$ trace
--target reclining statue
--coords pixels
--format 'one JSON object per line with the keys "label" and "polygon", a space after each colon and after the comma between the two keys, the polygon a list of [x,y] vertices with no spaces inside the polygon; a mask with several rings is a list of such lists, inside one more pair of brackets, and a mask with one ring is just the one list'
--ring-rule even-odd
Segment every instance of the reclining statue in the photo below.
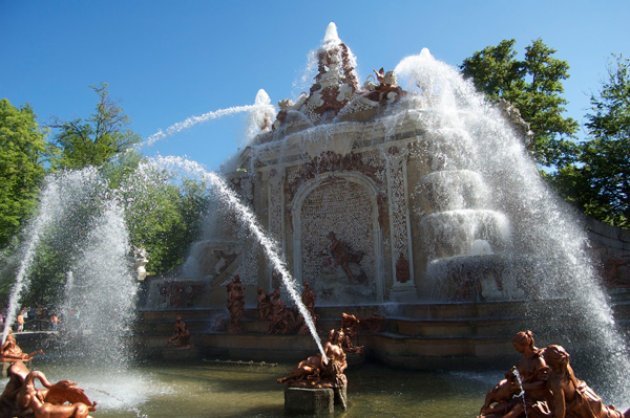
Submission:
{"label": "reclining statue", "polygon": [[[85,394],[83,390],[70,380],[62,380],[54,384],[48,381],[45,375],[39,371],[30,371],[22,360],[17,360],[8,369],[9,380],[0,398],[0,416],[5,417],[63,418],[90,418],[89,413],[96,410],[96,403],[91,401]],[[37,379],[44,387],[38,389],[35,384]]]}

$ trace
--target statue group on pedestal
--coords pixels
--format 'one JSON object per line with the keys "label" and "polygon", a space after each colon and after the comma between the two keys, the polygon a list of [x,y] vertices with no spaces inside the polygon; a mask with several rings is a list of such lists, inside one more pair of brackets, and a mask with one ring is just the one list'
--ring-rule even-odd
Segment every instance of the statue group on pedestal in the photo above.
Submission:
{"label": "statue group on pedestal", "polygon": [[519,364],[506,373],[505,379],[499,382],[487,395],[478,418],[630,418],[630,409],[623,413],[608,405],[584,382],[577,378],[570,364],[570,355],[562,346],[553,344],[541,349],[535,346],[532,331],[521,331],[515,335],[512,342],[514,347],[522,356]]}
{"label": "statue group on pedestal", "polygon": [[[261,287],[257,291],[257,306],[259,319],[269,321],[268,333],[273,334],[288,334],[296,332],[302,335],[308,334],[308,329],[304,320],[296,308],[287,307],[282,298],[280,290],[277,286],[269,296]],[[315,309],[316,296],[313,290],[308,283],[305,283],[301,296],[302,302],[315,324],[318,318]]]}
{"label": "statue group on pedestal", "polygon": [[324,347],[325,357],[320,354],[315,355],[299,362],[296,368],[287,375],[281,378],[277,379],[277,383],[286,384],[290,387],[317,388],[331,388],[335,391],[335,395],[341,404],[343,409],[347,409],[347,378],[344,373],[348,365],[346,358],[346,354],[343,348],[344,334],[342,329],[336,330],[332,329],[329,333],[329,337]]}

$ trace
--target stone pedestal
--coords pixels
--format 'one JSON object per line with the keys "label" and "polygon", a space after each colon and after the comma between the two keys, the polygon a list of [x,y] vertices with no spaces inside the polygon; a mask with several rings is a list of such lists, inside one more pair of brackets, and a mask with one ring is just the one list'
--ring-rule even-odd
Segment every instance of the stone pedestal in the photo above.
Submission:
{"label": "stone pedestal", "polygon": [[290,414],[308,414],[324,416],[334,414],[334,400],[335,396],[333,390],[329,388],[319,388],[315,389],[307,388],[287,387],[285,390],[285,413]]}

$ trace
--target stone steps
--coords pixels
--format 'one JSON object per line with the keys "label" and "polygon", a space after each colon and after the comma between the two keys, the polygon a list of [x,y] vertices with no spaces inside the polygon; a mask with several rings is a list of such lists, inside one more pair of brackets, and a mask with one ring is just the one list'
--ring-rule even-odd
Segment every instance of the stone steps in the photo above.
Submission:
{"label": "stone steps", "polygon": [[[318,318],[317,328],[321,339],[325,341],[329,329],[340,327],[341,312],[353,313],[367,322],[366,318],[378,318],[380,329],[360,329],[357,344],[366,346],[366,356],[393,366],[418,369],[483,367],[513,358],[512,335],[519,330],[533,327],[526,320],[526,311],[537,307],[535,302],[491,302],[487,303],[462,303],[375,305],[348,307],[316,307]],[[166,341],[172,333],[176,316],[181,315],[191,331],[191,341],[200,357],[250,361],[293,362],[318,352],[315,343],[309,335],[271,335],[267,333],[269,322],[259,319],[255,308],[247,308],[244,314],[240,333],[230,334],[225,331],[229,316],[226,309],[184,309],[164,311],[141,311],[135,339],[138,349],[148,357],[162,357]],[[630,292],[620,292],[614,295],[613,306],[617,322],[623,330],[630,331]],[[549,315],[549,323],[569,332],[574,322],[569,315],[563,314],[562,301],[558,301],[555,309]]]}

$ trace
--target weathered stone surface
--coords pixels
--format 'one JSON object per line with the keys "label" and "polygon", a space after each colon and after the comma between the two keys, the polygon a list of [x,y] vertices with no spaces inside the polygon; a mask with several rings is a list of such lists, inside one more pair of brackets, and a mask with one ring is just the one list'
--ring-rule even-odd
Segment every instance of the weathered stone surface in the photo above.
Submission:
{"label": "weathered stone surface", "polygon": [[334,413],[334,393],[332,389],[328,388],[319,388],[315,389],[305,388],[287,387],[285,390],[285,413],[290,414],[303,414],[326,415],[330,415]]}

